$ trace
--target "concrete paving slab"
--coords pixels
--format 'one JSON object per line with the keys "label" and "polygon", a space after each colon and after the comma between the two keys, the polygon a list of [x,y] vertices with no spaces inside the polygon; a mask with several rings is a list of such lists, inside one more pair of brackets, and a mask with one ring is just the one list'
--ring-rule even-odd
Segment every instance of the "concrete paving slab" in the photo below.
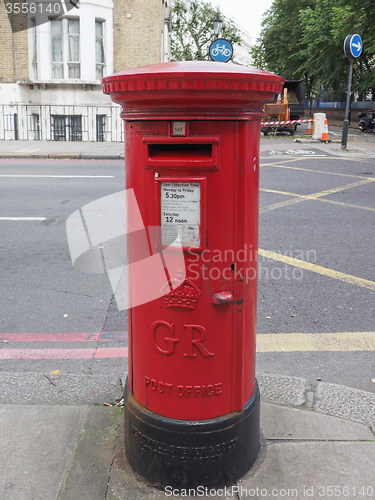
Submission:
{"label": "concrete paving slab", "polygon": [[87,410],[87,406],[58,406],[48,407],[37,405],[24,406],[12,405],[1,405],[0,410],[1,431],[0,436],[0,462],[1,466],[0,485],[0,499],[5,500],[52,500],[56,499],[70,459],[71,451],[74,447],[85,414]]}
{"label": "concrete paving slab", "polygon": [[375,430],[375,394],[335,384],[320,382],[317,387],[314,408],[318,412],[339,417],[344,418],[370,426]]}
{"label": "concrete paving slab", "polygon": [[116,407],[108,407],[92,406],[88,411],[75,449],[73,454],[69,468],[65,478],[59,495],[57,500],[88,500],[105,499],[113,460],[115,446],[122,413],[122,408]]}
{"label": "concrete paving slab", "polygon": [[375,490],[373,465],[375,461],[375,442],[359,442],[355,443],[341,442],[276,442],[268,445],[263,457],[263,461],[255,467],[238,483],[244,489],[238,493],[240,500],[250,498],[255,499],[270,498],[278,500],[286,498],[300,500],[312,499],[345,498],[352,500],[361,498],[366,499],[374,498]]}
{"label": "concrete paving slab", "polygon": [[315,440],[354,441],[371,440],[375,442],[375,436],[368,426],[346,420],[301,409],[289,408],[267,403],[261,403],[261,429],[267,440]]}
{"label": "concrete paving slab", "polygon": [[275,404],[298,406],[304,404],[306,400],[305,395],[306,390],[308,389],[306,380],[302,378],[264,373],[257,375],[258,384],[260,389],[261,401],[263,397],[268,402],[277,403]]}
{"label": "concrete paving slab", "polygon": [[89,375],[85,374],[58,374],[49,376],[53,384],[45,377],[43,373],[33,372],[23,372],[19,373],[11,372],[2,372],[0,383],[0,403],[31,404],[77,404],[112,403],[117,400],[121,399],[123,391],[119,380],[116,380],[112,372]]}

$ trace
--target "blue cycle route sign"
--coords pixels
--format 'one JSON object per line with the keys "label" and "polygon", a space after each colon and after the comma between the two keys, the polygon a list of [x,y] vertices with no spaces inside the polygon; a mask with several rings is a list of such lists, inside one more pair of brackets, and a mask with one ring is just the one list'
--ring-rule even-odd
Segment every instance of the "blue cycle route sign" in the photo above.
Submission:
{"label": "blue cycle route sign", "polygon": [[357,34],[352,34],[354,35],[349,35],[345,38],[343,47],[345,55],[349,58],[349,67],[348,86],[346,104],[345,114],[345,118],[343,124],[342,136],[341,149],[346,151],[349,124],[350,102],[351,91],[354,60],[359,57],[362,51],[362,42],[361,37]]}
{"label": "blue cycle route sign", "polygon": [[360,55],[362,51],[362,41],[360,35],[356,34],[352,35],[348,35],[345,39],[344,44],[344,51],[345,55],[349,58],[358,58]]}
{"label": "blue cycle route sign", "polygon": [[211,43],[209,50],[209,54],[212,60],[218,62],[228,62],[232,58],[233,54],[233,48],[231,43],[227,40],[223,38],[219,38]]}

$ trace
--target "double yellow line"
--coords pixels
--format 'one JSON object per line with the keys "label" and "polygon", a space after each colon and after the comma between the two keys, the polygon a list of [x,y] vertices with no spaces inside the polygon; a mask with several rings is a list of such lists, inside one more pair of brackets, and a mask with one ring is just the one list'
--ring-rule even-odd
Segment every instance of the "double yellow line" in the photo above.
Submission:
{"label": "double yellow line", "polygon": [[356,208],[371,211],[375,211],[375,208],[358,205],[344,203],[331,200],[322,199],[322,197],[340,192],[349,189],[367,184],[375,181],[375,179],[369,179],[367,178],[353,183],[338,187],[333,188],[319,192],[305,195],[298,194],[282,191],[262,188],[260,191],[293,197],[293,198],[261,208],[259,213],[266,213],[276,209],[302,202],[302,201],[313,200],[317,200],[329,203],[352,208]]}
{"label": "double yellow line", "polygon": [[374,291],[375,291],[375,282],[361,278],[337,271],[315,264],[270,251],[262,249],[258,249],[258,255],[270,259],[280,262],[325,276],[342,281],[349,284],[354,285]]}
{"label": "double yellow line", "polygon": [[[340,332],[336,333],[311,333],[257,334],[257,353],[278,352],[309,352],[340,351],[344,352],[355,351],[375,351],[375,332]],[[330,269],[313,263],[304,261],[285,255],[262,249],[258,249],[259,256],[312,272],[375,292],[375,282]],[[260,213],[266,213],[276,209],[292,205],[307,200],[315,200],[362,210],[375,211],[375,208],[358,205],[354,205],[325,199],[322,197],[373,182],[375,180],[368,177],[352,183],[315,193],[304,195],[269,189],[260,189],[265,192],[284,195],[293,198],[261,208]],[[264,166],[269,166],[345,177],[360,178],[354,175],[307,169],[296,167],[269,164]]]}
{"label": "double yellow line", "polygon": [[309,352],[340,351],[344,352],[357,351],[375,351],[375,332],[340,332],[338,333],[300,333],[278,334],[258,334],[256,338],[256,349],[258,353],[281,352]]}

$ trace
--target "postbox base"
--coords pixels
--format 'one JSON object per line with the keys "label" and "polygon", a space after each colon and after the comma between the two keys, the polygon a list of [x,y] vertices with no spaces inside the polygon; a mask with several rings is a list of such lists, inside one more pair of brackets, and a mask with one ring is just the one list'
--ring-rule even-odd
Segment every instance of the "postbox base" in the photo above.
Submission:
{"label": "postbox base", "polygon": [[214,488],[232,484],[238,480],[249,470],[256,460],[259,452],[260,402],[258,384],[254,393],[241,412],[236,412],[209,420],[191,421],[172,419],[153,413],[138,403],[128,389],[125,390],[125,452],[130,465],[152,485],[162,488],[169,486],[176,488],[196,488],[200,486]]}

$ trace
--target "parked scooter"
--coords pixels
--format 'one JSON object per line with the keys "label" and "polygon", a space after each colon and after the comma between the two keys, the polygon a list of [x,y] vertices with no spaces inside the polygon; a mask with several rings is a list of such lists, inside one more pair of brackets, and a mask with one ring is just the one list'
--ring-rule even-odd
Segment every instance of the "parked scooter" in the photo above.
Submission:
{"label": "parked scooter", "polygon": [[362,132],[375,132],[375,109],[371,109],[366,112],[360,112],[358,113],[359,121],[359,127]]}

